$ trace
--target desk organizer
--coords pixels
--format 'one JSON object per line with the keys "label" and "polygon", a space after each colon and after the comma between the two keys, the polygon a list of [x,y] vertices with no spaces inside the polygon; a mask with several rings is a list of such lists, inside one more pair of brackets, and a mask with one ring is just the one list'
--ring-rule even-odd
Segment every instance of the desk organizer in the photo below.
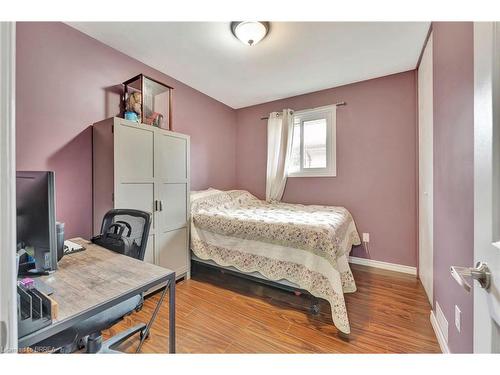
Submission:
{"label": "desk organizer", "polygon": [[52,323],[51,312],[51,301],[42,293],[35,288],[27,288],[21,285],[17,285],[17,300],[18,322],[18,336],[21,337],[29,334],[51,324]]}

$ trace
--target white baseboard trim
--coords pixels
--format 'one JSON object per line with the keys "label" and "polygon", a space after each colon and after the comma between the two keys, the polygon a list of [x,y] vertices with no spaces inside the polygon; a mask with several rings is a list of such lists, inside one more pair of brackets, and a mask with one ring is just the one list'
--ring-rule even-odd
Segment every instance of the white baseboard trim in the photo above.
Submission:
{"label": "white baseboard trim", "polygon": [[416,276],[417,272],[416,267],[408,266],[385,262],[369,259],[350,256],[348,261],[353,264],[357,264],[371,267],[383,269],[398,272],[404,273]]}
{"label": "white baseboard trim", "polygon": [[450,351],[443,334],[440,329],[435,315],[433,310],[431,310],[430,315],[430,321],[441,349],[442,353],[447,354],[451,353],[450,352]]}

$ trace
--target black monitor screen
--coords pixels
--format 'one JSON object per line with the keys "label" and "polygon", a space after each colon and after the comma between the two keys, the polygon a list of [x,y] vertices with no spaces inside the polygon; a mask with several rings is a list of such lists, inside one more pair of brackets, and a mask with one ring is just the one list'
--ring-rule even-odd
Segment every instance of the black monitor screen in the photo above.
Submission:
{"label": "black monitor screen", "polygon": [[22,247],[33,248],[36,268],[40,270],[48,270],[55,269],[57,263],[55,215],[55,205],[54,172],[16,172],[16,195],[17,217],[17,243],[22,245]]}

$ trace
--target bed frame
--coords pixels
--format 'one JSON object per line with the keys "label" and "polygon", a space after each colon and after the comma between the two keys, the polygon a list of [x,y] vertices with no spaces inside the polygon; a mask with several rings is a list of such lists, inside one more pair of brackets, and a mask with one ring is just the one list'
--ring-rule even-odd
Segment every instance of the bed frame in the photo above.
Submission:
{"label": "bed frame", "polygon": [[297,295],[302,295],[309,296],[311,301],[310,311],[314,316],[320,313],[319,299],[304,289],[301,289],[298,285],[286,280],[274,281],[267,278],[257,272],[247,273],[241,271],[234,267],[230,266],[227,267],[219,265],[213,261],[209,260],[205,260],[198,258],[195,254],[191,252],[191,259],[192,267],[191,265],[192,274],[195,273],[196,267],[203,267],[215,269],[225,273],[229,274],[255,282],[277,288],[288,292],[292,292]]}

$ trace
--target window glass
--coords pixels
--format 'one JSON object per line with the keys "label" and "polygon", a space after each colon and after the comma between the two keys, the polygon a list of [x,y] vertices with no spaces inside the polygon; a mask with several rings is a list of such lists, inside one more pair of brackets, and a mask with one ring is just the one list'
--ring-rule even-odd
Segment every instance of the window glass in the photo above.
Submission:
{"label": "window glass", "polygon": [[293,120],[293,129],[291,149],[291,159],[288,163],[288,172],[290,177],[318,177],[327,176],[332,177],[336,176],[335,112],[335,108],[332,105],[323,107],[295,112]]}
{"label": "window glass", "polygon": [[326,168],[327,164],[327,147],[326,143],[327,139],[327,124],[326,119],[316,119],[318,120],[306,121],[303,122],[303,169],[318,168]]}
{"label": "window glass", "polygon": [[292,144],[291,159],[288,171],[291,173],[299,172],[300,170],[300,136],[301,138],[300,129],[300,122],[294,124]]}

